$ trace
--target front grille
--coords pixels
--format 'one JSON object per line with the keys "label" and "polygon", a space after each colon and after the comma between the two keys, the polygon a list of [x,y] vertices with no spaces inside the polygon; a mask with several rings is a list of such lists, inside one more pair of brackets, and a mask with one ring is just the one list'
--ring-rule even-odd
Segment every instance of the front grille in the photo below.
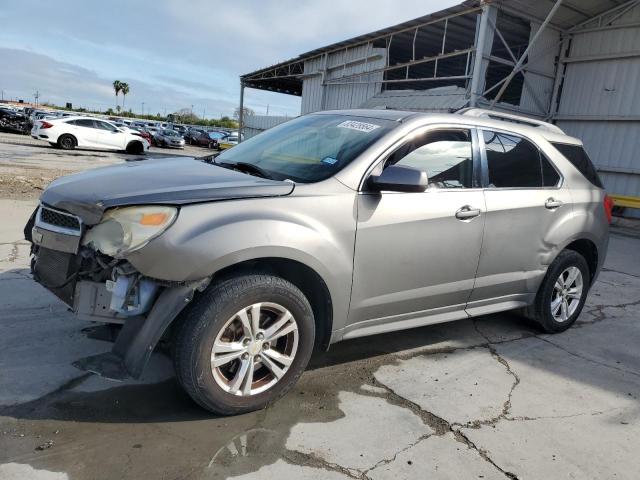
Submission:
{"label": "front grille", "polygon": [[44,223],[62,228],[79,231],[81,227],[79,218],[73,215],[48,208],[43,206],[41,207],[40,220]]}
{"label": "front grille", "polygon": [[73,305],[73,294],[76,282],[74,275],[78,270],[80,265],[80,257],[72,254],[57,251],[49,249],[43,247],[39,247],[35,256],[34,269],[34,276],[36,280],[69,305]]}

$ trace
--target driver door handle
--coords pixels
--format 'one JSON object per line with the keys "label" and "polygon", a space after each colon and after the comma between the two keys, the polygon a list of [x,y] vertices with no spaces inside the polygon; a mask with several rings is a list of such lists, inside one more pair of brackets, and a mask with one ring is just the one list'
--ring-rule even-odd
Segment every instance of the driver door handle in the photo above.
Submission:
{"label": "driver door handle", "polygon": [[480,215],[481,211],[468,205],[465,205],[456,211],[455,217],[462,220],[469,219],[476,217]]}
{"label": "driver door handle", "polygon": [[556,200],[552,197],[546,200],[545,204],[545,208],[552,210],[562,206],[563,202],[558,200]]}

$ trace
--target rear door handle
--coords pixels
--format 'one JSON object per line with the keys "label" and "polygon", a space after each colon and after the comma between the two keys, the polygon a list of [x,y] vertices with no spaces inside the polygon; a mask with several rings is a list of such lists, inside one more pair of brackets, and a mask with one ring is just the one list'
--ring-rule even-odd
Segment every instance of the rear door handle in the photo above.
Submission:
{"label": "rear door handle", "polygon": [[476,217],[480,215],[481,211],[468,205],[465,205],[456,211],[455,216],[459,219],[463,220],[472,218]]}
{"label": "rear door handle", "polygon": [[545,208],[552,210],[560,207],[563,203],[562,201],[556,200],[554,198],[550,198],[546,200],[545,204]]}

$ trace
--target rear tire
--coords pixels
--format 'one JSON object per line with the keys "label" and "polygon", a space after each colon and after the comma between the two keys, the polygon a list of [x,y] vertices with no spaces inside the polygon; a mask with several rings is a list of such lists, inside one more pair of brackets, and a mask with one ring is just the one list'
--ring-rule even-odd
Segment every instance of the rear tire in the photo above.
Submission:
{"label": "rear tire", "polygon": [[590,285],[590,275],[587,263],[583,256],[572,250],[564,250],[556,258],[549,267],[543,281],[538,290],[534,304],[526,309],[525,315],[532,320],[539,324],[546,333],[557,333],[565,331],[573,325],[580,314],[585,303]]}
{"label": "rear tire", "polygon": [[[237,276],[211,286],[188,308],[177,329],[174,339],[174,365],[178,381],[195,402],[215,414],[234,415],[261,409],[285,395],[295,384],[307,366],[313,349],[315,333],[314,316],[308,300],[295,285],[279,277],[263,274]],[[215,361],[220,362],[217,366],[212,366]],[[228,361],[229,355],[236,355]],[[254,317],[258,325],[254,327]]]}
{"label": "rear tire", "polygon": [[58,139],[57,144],[61,149],[66,150],[73,150],[77,145],[77,143],[76,138],[69,134],[62,134]]}

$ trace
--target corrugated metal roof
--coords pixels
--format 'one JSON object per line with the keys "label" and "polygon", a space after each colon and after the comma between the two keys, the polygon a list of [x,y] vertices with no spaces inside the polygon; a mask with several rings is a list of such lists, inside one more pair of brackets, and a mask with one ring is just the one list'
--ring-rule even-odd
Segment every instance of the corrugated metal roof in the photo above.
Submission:
{"label": "corrugated metal roof", "polygon": [[452,112],[457,110],[466,106],[466,89],[454,86],[447,86],[425,90],[418,91],[412,90],[388,90],[380,93],[369,99],[362,104],[359,108],[386,108],[399,110],[403,110],[427,112]]}
{"label": "corrugated metal roof", "polygon": [[[464,12],[480,6],[480,0],[467,0],[457,5],[405,22],[369,33],[361,35],[306,52],[292,59],[269,66],[240,76],[244,79],[293,63],[301,62],[319,55],[359,44],[383,36],[389,35],[402,30],[414,28],[415,26]],[[555,27],[562,30],[567,29],[622,4],[621,0],[564,0],[551,23]],[[492,0],[488,2],[517,13],[537,19],[542,22],[553,6],[555,0]]]}
{"label": "corrugated metal roof", "polygon": [[[551,22],[551,25],[562,30],[565,30],[607,11],[624,3],[624,0],[564,0]],[[556,0],[496,0],[492,2],[500,7],[504,7],[537,19],[542,22],[545,18]]]}

